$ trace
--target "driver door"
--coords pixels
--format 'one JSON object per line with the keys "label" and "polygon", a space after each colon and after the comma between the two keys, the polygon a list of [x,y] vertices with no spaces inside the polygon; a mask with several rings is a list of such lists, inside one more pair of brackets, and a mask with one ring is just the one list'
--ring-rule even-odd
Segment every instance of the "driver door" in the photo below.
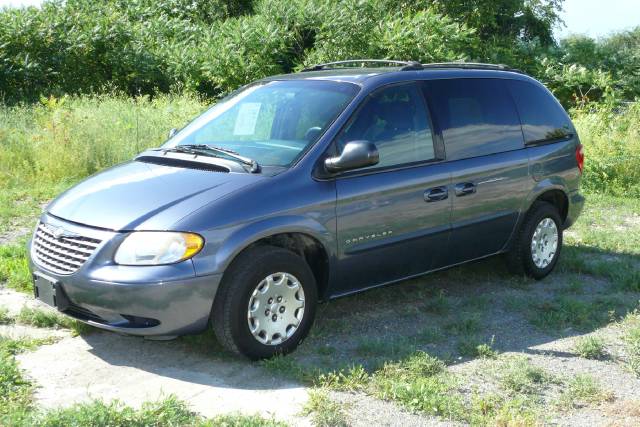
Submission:
{"label": "driver door", "polygon": [[348,141],[367,140],[376,144],[380,160],[377,165],[343,173],[336,178],[337,204],[338,267],[336,287],[332,293],[337,295],[390,282],[422,273],[442,265],[445,260],[450,230],[451,200],[448,193],[450,174],[447,164],[440,162],[441,145],[435,144],[426,103],[417,85],[412,83],[387,86],[373,93],[363,104],[335,141],[338,153]]}

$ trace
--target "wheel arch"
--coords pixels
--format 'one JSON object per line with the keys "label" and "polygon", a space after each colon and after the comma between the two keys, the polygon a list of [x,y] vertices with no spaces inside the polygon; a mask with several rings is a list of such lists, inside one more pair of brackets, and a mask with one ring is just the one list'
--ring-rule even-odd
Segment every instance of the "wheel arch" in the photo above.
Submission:
{"label": "wheel arch", "polygon": [[306,218],[280,218],[250,225],[238,231],[229,237],[218,250],[216,254],[218,270],[223,272],[222,281],[229,267],[237,258],[240,254],[253,247],[263,245],[275,246],[290,250],[303,258],[313,273],[316,281],[319,299],[323,300],[328,289],[331,266],[331,260],[334,256],[334,252],[330,248],[335,247],[335,242],[331,233],[318,223]]}

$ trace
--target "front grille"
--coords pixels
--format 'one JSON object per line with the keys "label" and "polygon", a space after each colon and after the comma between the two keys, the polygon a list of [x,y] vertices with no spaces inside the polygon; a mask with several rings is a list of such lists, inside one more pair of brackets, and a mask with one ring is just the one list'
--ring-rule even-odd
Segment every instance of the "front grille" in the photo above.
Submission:
{"label": "front grille", "polygon": [[40,222],[36,230],[32,243],[32,251],[34,259],[41,266],[53,272],[60,274],[71,274],[81,267],[84,263],[92,254],[101,242],[101,240],[80,235],[55,237],[56,228]]}

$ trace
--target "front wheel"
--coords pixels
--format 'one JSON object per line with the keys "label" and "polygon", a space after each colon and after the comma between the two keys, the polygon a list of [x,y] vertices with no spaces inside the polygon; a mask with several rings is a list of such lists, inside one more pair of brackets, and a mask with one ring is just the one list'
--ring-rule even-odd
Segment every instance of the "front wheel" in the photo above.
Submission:
{"label": "front wheel", "polygon": [[563,237],[560,216],[556,207],[546,202],[535,202],[527,214],[517,233],[511,250],[507,255],[507,262],[511,271],[521,274],[523,273],[538,280],[543,278],[551,272],[557,263],[561,250]]}
{"label": "front wheel", "polygon": [[314,276],[304,259],[292,252],[278,247],[268,246],[258,246],[241,253],[228,269],[221,284],[212,309],[213,328],[219,341],[229,350],[252,359],[268,358],[276,354],[285,354],[295,349],[307,335],[314,319],[317,301],[317,290]]}

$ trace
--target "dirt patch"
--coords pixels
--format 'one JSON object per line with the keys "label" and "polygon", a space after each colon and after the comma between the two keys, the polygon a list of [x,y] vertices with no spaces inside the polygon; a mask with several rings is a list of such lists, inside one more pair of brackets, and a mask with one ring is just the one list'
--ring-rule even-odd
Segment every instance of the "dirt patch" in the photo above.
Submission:
{"label": "dirt patch", "polygon": [[131,406],[138,407],[145,402],[158,400],[169,395],[174,395],[188,403],[193,410],[208,417],[231,412],[254,414],[300,423],[298,414],[306,400],[307,393],[300,385],[268,374],[258,366],[242,361],[223,361],[188,351],[176,343],[147,341],[141,338],[127,337],[111,333],[95,333],[82,337],[68,338],[18,357],[21,366],[38,385],[35,397],[40,405],[47,408],[63,407],[75,403],[98,399],[109,401],[118,399]]}

